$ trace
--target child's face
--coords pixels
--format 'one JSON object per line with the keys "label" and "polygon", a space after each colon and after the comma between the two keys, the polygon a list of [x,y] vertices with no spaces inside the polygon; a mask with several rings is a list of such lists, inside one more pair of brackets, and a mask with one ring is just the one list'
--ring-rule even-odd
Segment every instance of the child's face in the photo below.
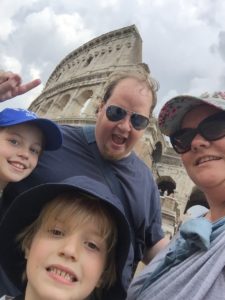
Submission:
{"label": "child's face", "polygon": [[41,130],[35,126],[28,124],[21,124],[4,128],[0,128],[0,186],[3,187],[9,182],[16,182],[21,180],[29,175],[33,171],[37,164],[38,160],[40,154],[42,149],[43,137]]}
{"label": "child's face", "polygon": [[107,256],[107,246],[105,241],[100,234],[97,222],[85,223],[80,226],[75,227],[64,223],[57,220],[46,228],[42,226],[34,237],[30,249],[26,251],[27,267],[26,269],[28,281],[26,292],[26,300],[36,299],[61,300],[77,300],[86,299],[96,287],[100,285],[101,281],[101,277],[105,268]]}

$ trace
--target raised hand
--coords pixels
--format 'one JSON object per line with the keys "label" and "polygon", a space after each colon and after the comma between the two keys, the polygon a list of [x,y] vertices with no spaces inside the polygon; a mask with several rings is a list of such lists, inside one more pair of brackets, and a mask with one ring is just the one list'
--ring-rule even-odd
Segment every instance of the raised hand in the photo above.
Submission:
{"label": "raised hand", "polygon": [[8,72],[0,71],[0,101],[4,101],[12,98],[25,93],[32,89],[36,87],[41,83],[40,79],[36,79],[24,84],[22,84],[22,82],[21,77],[17,74],[10,72]]}

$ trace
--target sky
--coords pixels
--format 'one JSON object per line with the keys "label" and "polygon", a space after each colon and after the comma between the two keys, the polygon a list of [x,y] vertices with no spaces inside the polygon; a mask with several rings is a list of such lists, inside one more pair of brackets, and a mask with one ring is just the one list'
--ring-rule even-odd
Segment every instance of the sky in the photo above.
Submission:
{"label": "sky", "polygon": [[41,92],[48,78],[59,62],[69,53],[90,40],[107,32],[135,24],[138,29],[143,41],[143,62],[147,63],[151,71],[151,75],[159,81],[160,85],[156,115],[165,101],[179,94],[186,94],[199,95],[204,92],[209,92],[225,90],[225,0],[92,0],[88,1],[82,0],[0,0],[0,69],[16,72],[22,76],[24,83],[36,78],[41,78],[42,85],[24,95],[0,104],[2,106],[26,108]]}

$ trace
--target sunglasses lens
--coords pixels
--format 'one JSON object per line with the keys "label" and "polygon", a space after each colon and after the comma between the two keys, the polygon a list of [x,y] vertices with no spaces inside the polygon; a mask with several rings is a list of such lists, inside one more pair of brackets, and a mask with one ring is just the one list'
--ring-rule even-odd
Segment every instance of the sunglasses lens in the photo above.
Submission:
{"label": "sunglasses lens", "polygon": [[170,138],[171,143],[175,151],[180,154],[187,152],[191,149],[191,144],[193,140],[197,133],[198,133],[205,139],[209,141],[214,141],[222,138],[225,137],[225,112],[223,111],[218,113],[217,113],[210,116],[205,119],[199,124],[197,128],[186,128],[179,130],[173,134]]}
{"label": "sunglasses lens", "polygon": [[208,140],[211,141],[219,139],[225,136],[225,119],[223,120],[216,120],[212,121],[212,120],[205,122],[202,123],[200,129],[200,131],[203,137]]}
{"label": "sunglasses lens", "polygon": [[183,129],[179,130],[173,134],[170,138],[171,143],[175,151],[180,154],[184,153],[190,150],[192,141],[194,138],[196,134],[196,129],[188,128],[187,129]]}
{"label": "sunglasses lens", "polygon": [[106,115],[109,120],[113,122],[115,122],[121,120],[126,116],[127,112],[123,109],[119,107],[111,105],[112,106],[108,106],[106,110]]}
{"label": "sunglasses lens", "polygon": [[[109,120],[113,122],[119,121],[126,117],[127,113],[127,111],[126,110],[122,108],[117,106],[111,105],[106,108],[106,115],[108,119]],[[149,122],[149,119],[146,117],[132,112],[130,121],[132,125],[136,130],[140,130],[144,129],[148,126]]]}
{"label": "sunglasses lens", "polygon": [[141,130],[145,129],[148,125],[149,123],[149,119],[147,117],[134,113],[133,113],[131,117],[131,123],[133,127],[137,130]]}

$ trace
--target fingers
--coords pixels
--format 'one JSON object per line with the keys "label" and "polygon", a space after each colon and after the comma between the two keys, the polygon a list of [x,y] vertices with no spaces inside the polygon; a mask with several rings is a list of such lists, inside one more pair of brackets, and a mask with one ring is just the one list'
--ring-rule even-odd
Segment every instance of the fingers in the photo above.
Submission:
{"label": "fingers", "polygon": [[3,100],[6,98],[8,98],[12,92],[16,87],[17,86],[17,82],[13,80],[9,80],[8,78],[8,80],[1,83],[0,86],[0,99]]}
{"label": "fingers", "polygon": [[19,85],[21,82],[21,77],[17,74],[13,73],[9,71],[4,71],[0,70],[0,84],[7,81],[7,80],[11,79],[14,83]]}
{"label": "fingers", "polygon": [[19,95],[23,94],[36,87],[39,85],[40,85],[41,81],[40,79],[36,79],[34,80],[29,82],[25,84],[19,86],[18,89],[18,95]]}
{"label": "fingers", "polygon": [[25,84],[21,84],[22,81],[20,76],[17,74],[11,72],[1,71],[0,69],[0,101],[4,101],[25,93],[36,87],[41,83],[41,79],[36,79],[29,82]]}

